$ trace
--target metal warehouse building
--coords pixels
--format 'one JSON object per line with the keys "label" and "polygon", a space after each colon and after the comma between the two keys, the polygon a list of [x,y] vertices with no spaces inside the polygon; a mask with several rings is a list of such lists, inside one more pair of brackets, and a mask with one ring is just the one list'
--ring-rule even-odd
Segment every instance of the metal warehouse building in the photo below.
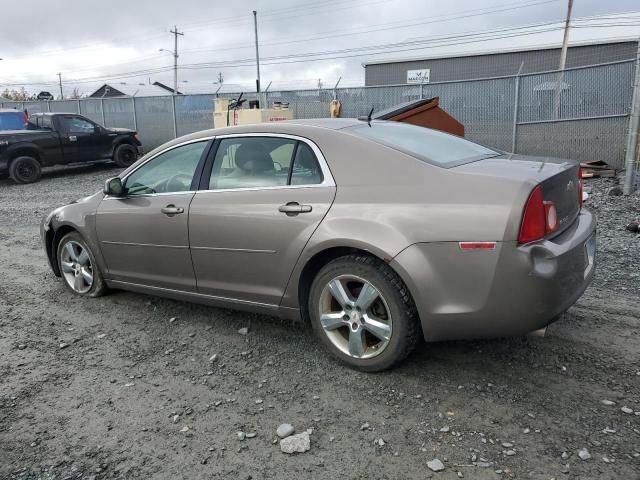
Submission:
{"label": "metal warehouse building", "polygon": [[[365,63],[365,86],[398,85],[412,83],[428,83],[475,79],[516,75],[519,70],[523,74],[556,70],[558,68],[561,50],[557,47],[537,48],[443,56],[439,57],[376,61]],[[567,54],[566,68],[571,68],[634,59],[637,53],[638,39],[622,39],[622,40],[576,44],[569,46]]]}

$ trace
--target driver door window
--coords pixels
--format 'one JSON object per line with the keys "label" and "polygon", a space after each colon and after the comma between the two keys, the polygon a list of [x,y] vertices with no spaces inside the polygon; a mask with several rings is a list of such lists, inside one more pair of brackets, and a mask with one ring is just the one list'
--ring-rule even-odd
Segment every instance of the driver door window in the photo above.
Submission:
{"label": "driver door window", "polygon": [[159,155],[133,172],[124,182],[128,197],[134,196],[165,193],[172,193],[190,191],[194,175],[208,141],[203,141],[177,147]]}
{"label": "driver door window", "polygon": [[77,134],[81,133],[88,134],[96,132],[96,126],[92,123],[84,119],[77,117],[64,117],[63,121],[65,129],[68,133],[73,134]]}

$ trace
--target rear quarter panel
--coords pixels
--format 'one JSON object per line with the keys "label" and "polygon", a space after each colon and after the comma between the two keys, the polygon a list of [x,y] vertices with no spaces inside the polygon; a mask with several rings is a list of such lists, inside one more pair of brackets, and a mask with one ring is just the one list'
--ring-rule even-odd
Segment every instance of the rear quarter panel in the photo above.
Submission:
{"label": "rear quarter panel", "polygon": [[447,169],[431,165],[390,148],[349,135],[329,131],[313,138],[326,158],[337,185],[336,199],[329,212],[311,238],[292,275],[292,281],[283,300],[283,306],[297,307],[297,282],[304,266],[315,254],[332,247],[352,247],[367,251],[388,262],[409,246],[418,243],[472,241],[495,241],[514,240],[517,236],[522,208],[534,184],[518,178],[484,176],[462,171],[457,168]]}

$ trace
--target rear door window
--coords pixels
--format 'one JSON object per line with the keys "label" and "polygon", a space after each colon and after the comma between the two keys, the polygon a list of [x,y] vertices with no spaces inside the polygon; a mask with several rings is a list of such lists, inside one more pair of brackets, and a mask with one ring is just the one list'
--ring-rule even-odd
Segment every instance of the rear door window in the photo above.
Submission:
{"label": "rear door window", "polygon": [[304,142],[289,138],[262,136],[250,137],[221,138],[216,152],[208,188],[212,190],[223,189],[260,188],[294,185],[311,185],[323,183],[323,175],[318,161],[311,147]]}
{"label": "rear door window", "polygon": [[292,139],[276,137],[239,137],[235,138],[225,138],[220,141],[214,160],[209,189],[229,189],[283,186],[287,185],[292,158],[297,141]]}

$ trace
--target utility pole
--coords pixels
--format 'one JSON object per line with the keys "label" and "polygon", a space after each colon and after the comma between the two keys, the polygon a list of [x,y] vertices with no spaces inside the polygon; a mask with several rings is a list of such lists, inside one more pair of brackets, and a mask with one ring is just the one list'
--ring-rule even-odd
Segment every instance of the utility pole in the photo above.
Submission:
{"label": "utility pole", "polygon": [[634,89],[633,88],[631,111],[629,122],[625,161],[625,180],[623,192],[626,195],[633,193],[636,186],[636,177],[635,179],[637,164],[637,152],[639,143],[640,121],[640,42],[639,42],[636,59]]}
{"label": "utility pole", "polygon": [[558,119],[560,103],[560,99],[564,74],[564,70],[566,65],[566,60],[568,45],[570,25],[573,4],[573,0],[568,0],[568,4],[564,30],[563,41],[561,51],[559,67],[560,73],[555,98],[555,117]]}
{"label": "utility pole", "polygon": [[566,59],[568,44],[570,24],[571,17],[573,4],[573,0],[568,0],[567,16],[566,17],[564,31],[563,41],[560,59],[559,70],[565,70]]}
{"label": "utility pole", "polygon": [[259,53],[258,40],[257,17],[257,11],[253,10],[254,22],[255,43],[256,59],[256,64],[257,72],[256,85],[257,93],[260,93],[260,74]]}
{"label": "utility pole", "polygon": [[61,100],[65,99],[64,98],[62,85],[61,72],[58,72],[57,74],[59,78],[60,97]]}
{"label": "utility pole", "polygon": [[219,72],[218,77],[218,82],[221,86],[223,83],[223,79],[224,81],[223,74],[222,72]]}
{"label": "utility pole", "polygon": [[173,54],[174,58],[174,95],[177,95],[178,91],[177,87],[178,85],[177,75],[178,69],[178,36],[184,36],[184,33],[178,31],[177,26],[174,25],[174,29],[169,31],[174,35],[174,50]]}

